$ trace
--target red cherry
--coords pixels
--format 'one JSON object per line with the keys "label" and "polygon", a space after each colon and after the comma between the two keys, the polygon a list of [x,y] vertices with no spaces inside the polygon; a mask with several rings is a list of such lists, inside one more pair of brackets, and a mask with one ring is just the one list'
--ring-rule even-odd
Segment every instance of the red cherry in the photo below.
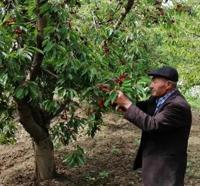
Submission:
{"label": "red cherry", "polygon": [[100,84],[99,86],[98,84],[99,89],[104,92],[110,92],[110,87],[108,85],[104,84]]}
{"label": "red cherry", "polygon": [[104,101],[105,100],[102,99],[98,100],[98,105],[101,109],[102,108],[104,107]]}
{"label": "red cherry", "polygon": [[121,75],[116,79],[114,81],[119,84],[122,84],[127,77],[129,75],[125,73]]}
{"label": "red cherry", "polygon": [[18,28],[14,30],[15,33],[19,35],[22,34],[22,30]]}
{"label": "red cherry", "polygon": [[104,51],[104,52],[106,55],[109,54],[110,50],[106,41],[105,40],[102,47]]}

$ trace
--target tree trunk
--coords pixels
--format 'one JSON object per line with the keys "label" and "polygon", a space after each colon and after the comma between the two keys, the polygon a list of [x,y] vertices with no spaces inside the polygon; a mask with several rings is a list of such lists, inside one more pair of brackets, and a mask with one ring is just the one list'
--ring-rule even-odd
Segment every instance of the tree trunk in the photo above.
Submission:
{"label": "tree trunk", "polygon": [[51,140],[49,136],[48,138],[44,139],[45,140],[38,142],[40,143],[33,142],[34,151],[35,161],[35,170],[37,181],[45,180],[54,178],[56,173],[55,169],[54,154],[52,141]]}
{"label": "tree trunk", "polygon": [[[47,119],[44,114],[45,112],[39,108],[39,104],[36,106],[30,102],[31,98],[29,94],[21,100],[16,99],[17,106],[19,111],[20,121],[24,128],[30,135],[33,140],[33,145],[35,157],[35,167],[36,177],[37,181],[39,181],[53,178],[56,175],[54,158],[53,144],[49,136],[48,128],[49,130],[50,119]],[[49,2],[46,0],[35,0],[36,5],[36,9],[37,23],[35,27],[37,31],[36,40],[36,45],[35,47],[43,51],[43,33],[46,23],[45,15],[44,11],[41,10],[43,6]],[[41,65],[43,61],[44,55],[40,52],[36,51],[33,58],[30,71],[26,77],[25,82],[22,82],[22,86],[30,81],[35,81],[40,73],[41,69]]]}
{"label": "tree trunk", "polygon": [[54,155],[53,144],[50,138],[48,130],[48,125],[49,127],[50,122],[42,117],[42,112],[38,109],[34,109],[24,101],[17,101],[17,104],[20,118],[20,122],[23,126],[25,130],[29,133],[33,140],[33,144],[35,159],[35,166],[36,180],[39,181],[53,178],[55,176],[56,172],[55,168]]}

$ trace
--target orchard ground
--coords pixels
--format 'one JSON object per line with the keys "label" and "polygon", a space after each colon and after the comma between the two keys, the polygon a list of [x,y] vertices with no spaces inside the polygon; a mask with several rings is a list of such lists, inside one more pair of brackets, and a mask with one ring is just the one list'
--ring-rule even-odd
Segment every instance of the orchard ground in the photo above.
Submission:
{"label": "orchard ground", "polygon": [[[66,147],[55,149],[55,159],[58,173],[60,174],[59,178],[49,181],[45,181],[39,184],[42,185],[47,186],[63,186],[67,185],[71,186],[76,185],[82,186],[91,185],[115,185],[125,186],[132,185],[137,186],[141,185],[141,177],[140,173],[132,170],[133,160],[136,154],[139,144],[140,134],[140,130],[130,123],[125,120],[120,116],[112,113],[104,115],[104,123],[101,129],[93,139],[92,139],[81,134],[77,141],[72,143]],[[17,144],[13,145],[0,145],[0,186],[25,186],[34,185],[34,160],[32,146],[29,136],[23,129],[19,128]],[[185,186],[200,186],[200,112],[194,109],[193,114],[193,122],[192,129],[189,141],[188,158],[188,166],[185,181]],[[72,168],[69,167],[63,163],[63,156],[72,151],[77,144],[85,148],[87,157],[87,162],[84,166]]]}

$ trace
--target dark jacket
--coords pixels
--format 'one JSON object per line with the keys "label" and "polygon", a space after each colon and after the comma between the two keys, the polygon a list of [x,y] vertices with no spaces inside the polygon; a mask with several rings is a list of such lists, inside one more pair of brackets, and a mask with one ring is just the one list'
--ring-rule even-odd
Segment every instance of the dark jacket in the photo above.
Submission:
{"label": "dark jacket", "polygon": [[132,105],[126,112],[124,117],[133,123],[142,130],[142,134],[140,146],[135,161],[134,166],[134,170],[142,166],[142,177],[144,186],[184,186],[184,176],[186,168],[187,158],[187,153],[188,139],[191,126],[191,111],[190,106],[178,90],[171,95],[159,109],[154,115],[156,105],[155,98],[151,97],[149,100],[139,103],[138,106]]}

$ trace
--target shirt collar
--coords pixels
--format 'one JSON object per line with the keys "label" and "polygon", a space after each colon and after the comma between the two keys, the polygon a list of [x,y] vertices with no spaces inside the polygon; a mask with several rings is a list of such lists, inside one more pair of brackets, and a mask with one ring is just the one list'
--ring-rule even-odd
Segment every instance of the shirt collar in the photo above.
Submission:
{"label": "shirt collar", "polygon": [[163,96],[157,99],[156,100],[156,107],[158,110],[158,107],[160,107],[172,94],[177,90],[175,89],[169,92]]}

